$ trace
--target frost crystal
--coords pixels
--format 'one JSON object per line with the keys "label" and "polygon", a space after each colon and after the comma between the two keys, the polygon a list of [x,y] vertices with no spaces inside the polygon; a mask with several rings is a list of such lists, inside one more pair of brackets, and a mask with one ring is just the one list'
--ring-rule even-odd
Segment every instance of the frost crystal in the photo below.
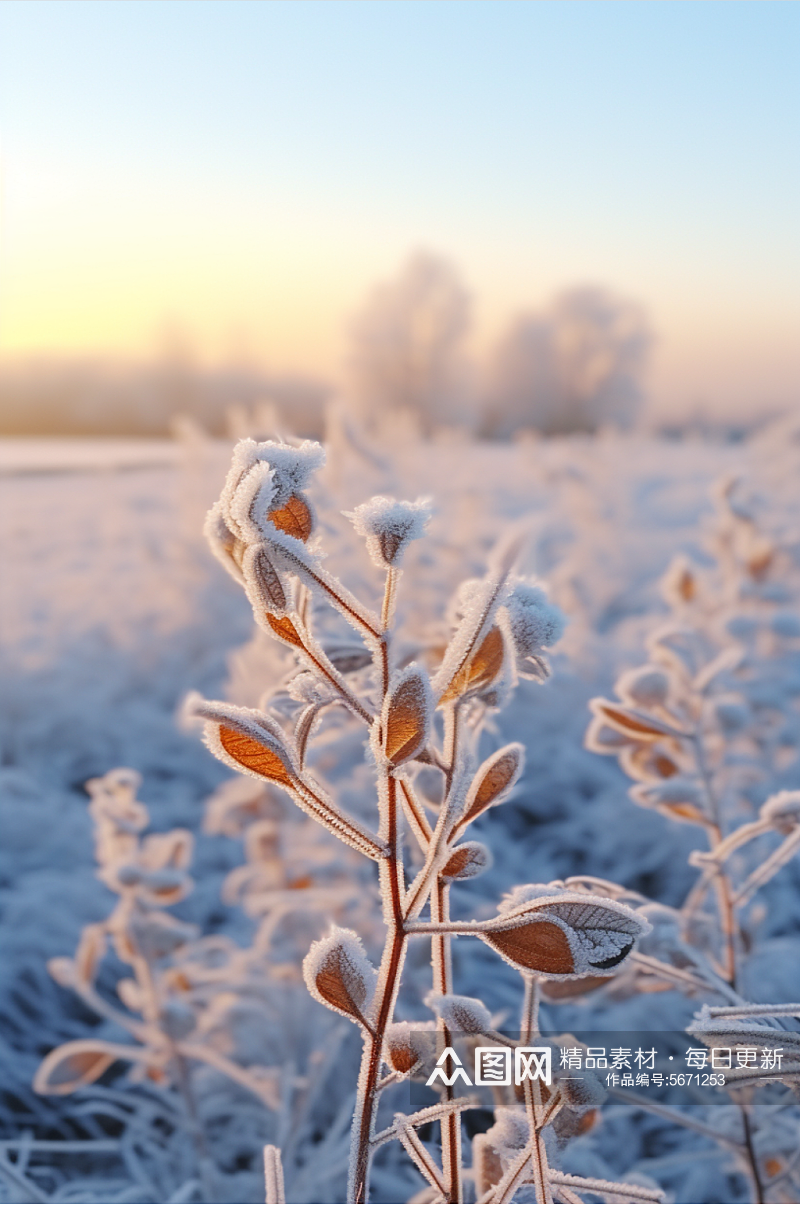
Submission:
{"label": "frost crystal", "polygon": [[357,533],[365,538],[369,554],[374,564],[382,568],[399,565],[407,546],[412,540],[421,538],[432,513],[428,499],[420,498],[414,502],[400,501],[384,496],[377,496],[360,505],[352,512],[344,512],[351,520]]}

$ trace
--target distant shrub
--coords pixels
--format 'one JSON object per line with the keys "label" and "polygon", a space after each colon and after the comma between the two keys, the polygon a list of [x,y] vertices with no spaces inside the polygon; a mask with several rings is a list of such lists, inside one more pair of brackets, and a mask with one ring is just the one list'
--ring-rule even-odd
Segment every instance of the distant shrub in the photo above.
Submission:
{"label": "distant shrub", "polygon": [[583,287],[561,293],[545,313],[520,316],[499,342],[489,367],[484,431],[490,436],[507,437],[520,428],[536,428],[549,436],[594,430],[606,424],[630,426],[643,400],[642,376],[652,339],[643,311],[634,303],[625,301],[600,288]]}

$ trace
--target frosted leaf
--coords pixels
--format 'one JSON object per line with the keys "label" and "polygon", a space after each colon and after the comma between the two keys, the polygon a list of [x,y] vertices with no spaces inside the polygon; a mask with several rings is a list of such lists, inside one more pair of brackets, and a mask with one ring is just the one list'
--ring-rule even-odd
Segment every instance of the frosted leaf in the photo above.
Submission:
{"label": "frosted leaf", "polygon": [[450,1029],[461,1033],[485,1036],[493,1028],[491,1015],[480,999],[451,994],[443,995],[431,992],[426,997],[425,1003],[439,1015]]}
{"label": "frosted leaf", "polygon": [[529,657],[535,657],[544,648],[550,647],[558,641],[563,633],[565,622],[564,614],[550,602],[543,585],[535,579],[519,578],[510,582],[510,589],[504,601],[505,608],[509,617],[511,632],[518,658],[523,662]]}
{"label": "frosted leaf", "polygon": [[414,758],[425,749],[429,739],[433,708],[432,694],[427,674],[417,663],[412,663],[397,676],[387,693],[381,723],[383,734],[384,755],[390,764],[395,767]]}
{"label": "frosted leaf", "polygon": [[678,775],[681,769],[675,758],[675,750],[657,742],[649,744],[626,744],[619,754],[621,767],[633,779],[648,783],[658,781]]}
{"label": "frosted leaf", "polygon": [[500,803],[506,798],[518,780],[524,766],[525,750],[520,743],[512,743],[502,748],[485,760],[476,773],[467,794],[464,812],[459,827],[466,825],[475,819],[487,809]]}
{"label": "frosted leaf", "polygon": [[501,604],[510,572],[519,554],[521,540],[516,532],[493,552],[490,574],[482,581],[465,583],[459,593],[458,609],[461,615],[433,682],[434,695],[440,702],[457,697],[469,689],[486,689],[502,671],[504,655],[502,635],[494,623],[494,619]]}
{"label": "frosted leaf", "polygon": [[628,907],[603,897],[594,897],[583,893],[560,892],[555,896],[533,900],[484,924],[479,935],[507,961],[518,968],[558,977],[593,973],[599,970],[608,970],[620,964],[632,950],[637,938],[650,931],[649,924]]}
{"label": "frosted leaf", "polygon": [[647,741],[674,734],[675,729],[644,711],[624,706],[603,698],[595,698],[590,701],[590,708],[603,723],[616,729],[630,740]]}
{"label": "frosted leaf", "polygon": [[314,998],[335,1011],[369,1028],[368,1015],[377,985],[377,973],[368,959],[360,938],[354,931],[333,926],[327,936],[313,943],[303,962],[303,973],[308,989]]}
{"label": "frosted leaf", "polygon": [[452,679],[449,686],[442,695],[440,702],[445,703],[464,696],[478,694],[484,699],[491,687],[498,685],[503,673],[506,657],[506,645],[501,628],[494,624],[485,634],[471,655]]}
{"label": "frosted leaf", "polygon": [[652,807],[674,819],[697,824],[705,824],[705,795],[699,784],[693,780],[676,775],[661,782],[640,784],[632,788],[630,792],[631,798],[641,806]]}
{"label": "frosted leaf", "polygon": [[376,496],[359,506],[352,512],[344,512],[351,521],[357,533],[365,538],[368,552],[374,564],[382,568],[398,566],[408,545],[411,541],[422,537],[432,514],[429,499],[419,498],[415,502],[401,501],[382,496]]}
{"label": "frosted leaf", "polygon": [[225,523],[238,537],[245,544],[258,543],[263,539],[267,514],[274,504],[274,473],[266,462],[256,462],[242,477],[222,513]]}
{"label": "frosted leaf", "polygon": [[505,1160],[521,1151],[528,1143],[530,1138],[530,1128],[524,1109],[517,1107],[500,1106],[495,1109],[495,1122],[486,1132],[486,1138],[500,1155]]}
{"label": "frosted leaf", "polygon": [[800,823],[800,791],[792,791],[784,790],[770,797],[762,806],[760,812],[761,819],[775,829],[786,835],[792,832]]}
{"label": "frosted leaf", "polygon": [[282,617],[293,605],[293,599],[289,583],[283,579],[268,548],[259,544],[253,544],[247,549],[242,560],[242,570],[247,596],[256,615],[263,611]]}
{"label": "frosted leaf", "polygon": [[102,924],[92,924],[84,927],[76,952],[74,963],[74,972],[78,979],[85,983],[93,983],[98,966],[105,954],[107,940],[105,928]]}
{"label": "frosted leaf", "polygon": [[244,579],[240,563],[244,545],[238,533],[231,529],[225,519],[222,501],[217,501],[208,512],[204,524],[203,533],[211,550],[224,569],[239,583],[243,583]]}
{"label": "frosted leaf", "polygon": [[147,915],[134,915],[129,922],[130,933],[136,945],[146,959],[154,961],[167,957],[181,947],[199,936],[198,926],[179,921],[167,913],[155,912]]}
{"label": "frosted leaf", "polygon": [[119,1051],[127,1049],[105,1042],[93,1039],[68,1042],[52,1050],[39,1066],[33,1081],[34,1090],[39,1093],[65,1095],[94,1082],[120,1057]]}
{"label": "frosted leaf", "polygon": [[704,1005],[691,1024],[686,1027],[688,1033],[697,1038],[709,1047],[742,1047],[763,1046],[767,1048],[783,1048],[793,1060],[800,1057],[800,1033],[741,1019],[716,1017],[711,1014],[707,1005]]}
{"label": "frosted leaf", "polygon": [[238,771],[289,786],[293,784],[296,776],[293,757],[287,746],[285,735],[279,725],[263,712],[219,702],[207,701],[195,693],[186,699],[183,712],[188,716],[207,719],[204,736],[207,746],[219,759]]}
{"label": "frosted leaf", "polygon": [[491,867],[493,860],[490,850],[482,843],[475,841],[469,841],[451,848],[446,861],[440,871],[440,876],[447,881],[463,881],[479,876]]}
{"label": "frosted leaf", "polygon": [[611,727],[601,715],[597,714],[593,716],[587,729],[584,740],[585,747],[592,752],[605,755],[616,754],[630,745],[631,739],[618,729]]}
{"label": "frosted leaf", "polygon": [[426,1065],[434,1050],[435,1033],[432,1022],[395,1022],[387,1026],[385,1038],[387,1061],[393,1069],[403,1074],[409,1073],[419,1064]]}
{"label": "frosted leaf", "polygon": [[607,1096],[607,1090],[599,1078],[589,1069],[584,1069],[580,1078],[566,1077],[558,1081],[561,1092],[567,1102],[569,1109],[579,1114],[598,1107],[603,1103]]}
{"label": "frosted leaf", "polygon": [[660,584],[663,596],[668,603],[673,606],[681,606],[691,602],[696,598],[698,586],[695,569],[684,555],[680,555],[674,558]]}
{"label": "frosted leaf", "polygon": [[615,685],[615,689],[621,698],[626,702],[646,708],[665,704],[670,690],[670,680],[668,674],[662,669],[656,666],[647,665],[624,673]]}

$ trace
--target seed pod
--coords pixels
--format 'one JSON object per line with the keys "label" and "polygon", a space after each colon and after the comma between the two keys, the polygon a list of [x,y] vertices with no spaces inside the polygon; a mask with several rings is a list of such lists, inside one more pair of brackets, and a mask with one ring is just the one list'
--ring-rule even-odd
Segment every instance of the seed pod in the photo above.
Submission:
{"label": "seed pod", "polygon": [[377,983],[377,975],[367,957],[360,939],[355,932],[333,926],[329,935],[313,943],[303,963],[303,974],[310,993],[323,1004],[365,1027],[370,1028],[367,1017]]}
{"label": "seed pod", "polygon": [[490,850],[480,842],[470,841],[456,846],[450,850],[449,856],[440,872],[441,877],[448,881],[461,881],[477,877],[489,869],[493,861]]}
{"label": "seed pod", "polygon": [[490,807],[502,802],[508,795],[517,781],[523,769],[525,752],[522,744],[514,743],[504,747],[486,759],[477,772],[467,794],[464,813],[457,827],[462,829]]}
{"label": "seed pod", "polygon": [[429,680],[423,669],[413,662],[404,670],[390,690],[385,702],[382,720],[385,756],[393,767],[412,759],[424,749],[428,742],[433,708]]}

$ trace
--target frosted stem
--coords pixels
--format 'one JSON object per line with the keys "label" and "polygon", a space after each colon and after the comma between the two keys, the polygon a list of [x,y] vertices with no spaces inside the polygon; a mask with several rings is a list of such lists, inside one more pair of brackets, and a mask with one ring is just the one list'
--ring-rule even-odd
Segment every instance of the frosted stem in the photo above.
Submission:
{"label": "frosted stem", "polygon": [[398,827],[397,780],[387,770],[386,793],[387,803],[386,826],[390,856],[381,863],[380,872],[387,928],[387,937],[380,968],[374,1031],[364,1033],[364,1044],[352,1134],[348,1195],[348,1200],[360,1205],[367,1201],[370,1155],[381,1075],[383,1042],[387,1025],[391,1022],[404,959],[407,939],[404,927],[402,902],[404,893],[403,874]]}

